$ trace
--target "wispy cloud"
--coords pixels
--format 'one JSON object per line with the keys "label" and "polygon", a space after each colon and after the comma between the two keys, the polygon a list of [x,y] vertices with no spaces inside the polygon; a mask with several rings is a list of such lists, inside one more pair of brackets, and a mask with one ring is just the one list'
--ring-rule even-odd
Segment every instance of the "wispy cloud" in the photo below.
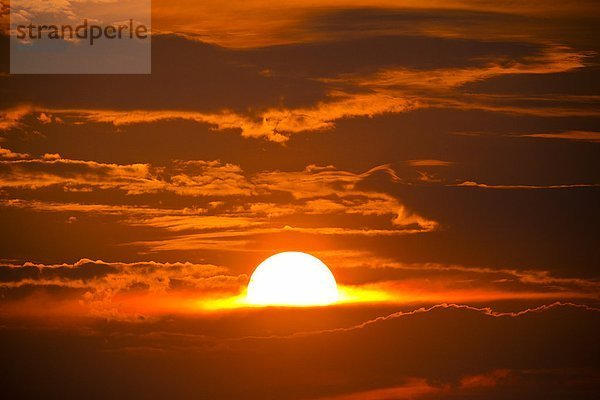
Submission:
{"label": "wispy cloud", "polygon": [[580,309],[595,313],[600,312],[600,309],[583,304],[555,302],[536,307],[523,309],[519,311],[502,312],[496,311],[490,307],[475,307],[463,304],[443,303],[427,307],[423,307],[409,311],[402,311],[379,317],[351,326],[331,329],[313,331],[299,332],[288,335],[240,338],[237,340],[258,339],[271,339],[275,338],[286,339],[344,332],[360,330],[391,320],[410,317],[415,315],[431,313],[439,310],[454,309],[471,311],[495,318],[502,318],[506,317],[515,318],[530,314],[540,313],[559,308],[571,308]]}
{"label": "wispy cloud", "polygon": [[547,133],[539,133],[525,134],[520,136],[528,137],[546,139],[556,139],[578,141],[595,143],[600,142],[600,132],[590,131],[565,131],[567,132]]}
{"label": "wispy cloud", "polygon": [[208,124],[216,130],[239,130],[242,136],[248,138],[263,138],[276,142],[286,142],[291,134],[329,130],[335,126],[335,121],[346,118],[361,117],[372,117],[387,113],[398,113],[410,111],[418,107],[418,102],[413,98],[409,98],[400,94],[388,93],[367,93],[357,94],[340,91],[332,91],[326,100],[311,107],[299,108],[271,108],[252,114],[242,114],[226,110],[214,113],[174,110],[134,110],[52,109],[32,106],[10,110],[0,115],[0,129],[8,130],[19,126],[21,119],[30,114],[41,116],[55,115],[54,121],[68,117],[78,119],[82,122],[93,123],[105,123],[118,126],[174,120],[185,120]]}
{"label": "wispy cloud", "polygon": [[599,187],[600,184],[591,183],[573,184],[545,185],[510,185],[490,184],[480,183],[472,181],[465,181],[458,184],[452,186],[465,187],[472,187],[486,189],[523,189],[527,190],[532,189],[563,189],[582,188],[586,188]]}
{"label": "wispy cloud", "polygon": [[[156,167],[149,164],[111,164],[62,158],[58,155],[48,155],[38,158],[0,160],[1,187],[11,190],[15,197],[3,199],[0,205],[4,207],[66,214],[68,218],[76,214],[119,216],[120,224],[151,227],[180,234],[162,239],[131,242],[154,251],[200,249],[245,250],[250,240],[262,235],[285,233],[338,236],[389,236],[428,232],[438,228],[438,223],[408,208],[395,197],[377,189],[365,189],[360,185],[374,174],[384,174],[392,183],[401,180],[389,165],[378,166],[363,173],[345,171],[335,167],[310,165],[300,171],[264,171],[250,174],[243,171],[240,166],[216,161],[175,161],[169,166]],[[140,198],[141,205],[124,204],[115,198],[107,204],[54,201],[27,200],[17,197],[19,193],[33,193],[46,188],[60,188],[65,194],[84,192],[94,196],[106,190],[119,191],[125,196]],[[178,208],[148,206],[141,196],[159,197],[165,194],[180,196],[193,206]],[[325,217],[306,224],[297,218],[319,216]],[[200,198],[191,203],[189,198]]]}
{"label": "wispy cloud", "polygon": [[417,160],[407,160],[406,163],[411,166],[418,167],[444,167],[451,166],[455,163],[451,161],[438,160],[432,159],[419,159]]}

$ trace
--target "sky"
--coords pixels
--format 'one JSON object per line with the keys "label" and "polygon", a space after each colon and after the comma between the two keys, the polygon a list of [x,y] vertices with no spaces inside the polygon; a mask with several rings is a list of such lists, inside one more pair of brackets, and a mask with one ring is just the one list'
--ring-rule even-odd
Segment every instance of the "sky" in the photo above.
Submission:
{"label": "sky", "polygon": [[[152,5],[152,73],[148,75],[10,75],[7,28],[0,34],[0,301],[1,385],[10,398],[337,399],[593,399],[600,389],[600,295],[598,237],[600,193],[600,122],[599,11],[596,1],[524,1],[297,0],[292,2],[155,0]],[[332,270],[344,298],[334,305],[314,307],[254,307],[242,300],[252,271],[267,257],[283,251],[302,251],[318,257]],[[67,11],[78,2],[54,0],[53,6]]]}

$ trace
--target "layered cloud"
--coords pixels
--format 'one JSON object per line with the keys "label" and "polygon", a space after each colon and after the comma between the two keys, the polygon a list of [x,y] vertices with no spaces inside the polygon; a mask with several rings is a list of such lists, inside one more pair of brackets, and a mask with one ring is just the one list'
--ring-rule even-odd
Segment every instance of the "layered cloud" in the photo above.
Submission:
{"label": "layered cloud", "polygon": [[[152,318],[170,314],[197,314],[207,310],[214,312],[226,312],[233,308],[248,307],[243,298],[249,275],[243,273],[237,274],[228,268],[212,264],[176,263],[145,261],[126,263],[83,259],[71,264],[42,264],[38,263],[8,264],[0,265],[0,288],[5,306],[4,316],[32,316],[38,318],[53,315],[64,317],[89,316],[122,320],[134,320],[140,317]],[[370,307],[377,305],[429,304],[458,302],[475,304],[501,302],[576,301],[595,305],[600,299],[600,283],[593,279],[555,277],[549,271],[467,267],[459,265],[429,264],[406,264],[371,256],[344,251],[337,253],[315,253],[327,262],[337,276],[341,294],[340,304],[360,304]],[[39,309],[34,305],[41,300],[52,305],[52,311]],[[375,320],[348,329],[358,329],[380,320]],[[396,318],[406,315],[401,312],[384,318]],[[506,314],[489,312],[500,317]],[[416,312],[423,312],[431,310],[424,308]]]}
{"label": "layered cloud", "polygon": [[[38,317],[57,315],[64,317],[82,315],[89,315],[103,318],[134,319],[141,315],[154,315],[159,312],[196,312],[203,309],[202,303],[197,303],[195,299],[208,297],[233,295],[239,292],[248,279],[245,275],[236,276],[229,273],[226,268],[210,264],[143,262],[128,263],[83,259],[75,263],[51,265],[28,263],[21,265],[4,265],[0,267],[2,297],[6,307],[4,315],[26,315]],[[53,310],[40,310],[26,300],[44,298],[52,305]]]}
{"label": "layered cloud", "polygon": [[[4,360],[10,361],[18,371],[26,362],[19,357],[24,350],[35,351],[37,363],[29,364],[32,372],[45,372],[51,383],[42,388],[45,395],[64,391],[63,383],[71,382],[71,393],[85,393],[87,386],[83,380],[72,378],[81,376],[81,363],[87,363],[85,374],[101,373],[106,384],[97,390],[103,397],[126,391],[134,396],[158,398],[170,392],[173,398],[188,398],[187,393],[198,393],[218,399],[244,396],[251,399],[265,398],[266,388],[273,398],[290,399],[376,399],[427,398],[452,399],[468,397],[486,399],[491,397],[512,398],[525,394],[529,398],[547,398],[555,395],[580,398],[594,398],[598,377],[595,358],[598,310],[573,304],[556,303],[534,308],[518,307],[510,312],[452,304],[410,309],[390,314],[375,309],[375,318],[366,317],[361,309],[338,310],[335,319],[328,309],[296,310],[269,309],[192,319],[172,316],[139,324],[120,322],[95,324],[85,320],[76,320],[77,329],[68,323],[43,329],[34,329],[30,326],[5,328],[0,333],[11,346],[6,348]],[[36,385],[15,386],[12,378],[7,389],[35,397],[42,390]],[[132,370],[148,378],[140,382],[125,372]],[[7,369],[8,378],[15,374],[14,369]],[[57,346],[46,346],[49,340]],[[308,334],[301,331],[313,328]]]}
{"label": "layered cloud", "polygon": [[[595,52],[577,49],[564,44],[510,41],[500,42],[473,40],[471,45],[455,38],[399,35],[391,36],[382,35],[351,40],[318,41],[309,45],[293,44],[244,50],[229,50],[170,35],[157,35],[156,51],[168,58],[173,51],[191,62],[174,69],[171,64],[159,65],[155,76],[147,78],[148,82],[124,82],[111,90],[128,92],[116,103],[105,101],[109,94],[90,98],[66,81],[61,89],[74,93],[60,102],[40,93],[32,97],[16,85],[36,87],[36,77],[20,82],[5,76],[7,98],[15,99],[4,104],[0,119],[0,130],[26,129],[37,124],[111,124],[116,128],[136,124],[155,124],[161,121],[185,120],[208,126],[215,131],[235,131],[245,138],[262,138],[281,144],[297,133],[331,131],[342,120],[406,113],[425,108],[487,111],[508,114],[556,117],[561,116],[597,117],[597,95],[558,96],[554,93],[509,95],[500,88],[491,91],[478,88],[478,84],[504,78],[515,80],[522,76],[550,76],[575,72],[591,67]],[[143,92],[161,78],[188,75],[190,81],[178,80],[164,90],[159,98],[148,93],[147,101],[140,103],[129,92]],[[211,60],[203,74],[196,74],[192,61]],[[101,92],[110,89],[91,79],[86,84]],[[354,58],[354,51],[364,52],[366,57]],[[285,60],[295,59],[293,71]]]}
{"label": "layered cloud", "polygon": [[[150,227],[166,233],[161,240],[133,240],[130,244],[154,251],[199,249],[248,250],[248,243],[260,237],[281,233],[340,236],[386,236],[428,232],[438,228],[438,223],[408,208],[395,197],[382,190],[362,188],[362,184],[379,173],[392,183],[400,181],[393,169],[387,165],[380,166],[363,173],[356,173],[329,166],[322,167],[311,165],[300,171],[265,171],[248,174],[240,166],[216,161],[175,161],[171,165],[158,167],[147,164],[111,164],[88,161],[65,159],[56,154],[47,154],[40,158],[8,151],[4,160],[0,160],[1,187],[9,193],[1,203],[5,209],[52,213],[77,220],[77,216],[94,216],[117,217],[120,224],[136,227]],[[173,195],[178,207],[157,206],[155,200]],[[36,196],[49,191],[56,200],[35,200]],[[108,202],[94,202],[93,199],[106,199],[102,193],[113,193]],[[73,196],[88,196],[85,202],[68,201]]]}
{"label": "layered cloud", "polygon": [[[0,161],[2,181],[1,186],[5,188],[30,189],[34,190],[45,187],[58,186],[65,190],[118,189],[130,194],[153,193],[164,191],[172,192],[179,195],[202,196],[231,196],[236,195],[247,196],[252,194],[253,187],[245,178],[239,166],[228,164],[222,164],[217,161],[193,161],[175,162],[170,172],[161,167],[154,167],[148,164],[130,164],[122,165],[80,160],[66,159],[57,154],[46,154],[39,159],[4,149],[7,153],[2,153],[7,160]],[[168,174],[168,179],[162,178],[163,174]]]}
{"label": "layered cloud", "polygon": [[[593,1],[582,0],[566,4],[537,1],[522,3],[482,1],[424,1],[417,4],[409,1],[376,0],[364,1],[326,1],[317,4],[311,1],[299,1],[273,9],[268,7],[263,0],[255,0],[244,2],[235,2],[224,8],[220,3],[211,1],[198,4],[192,1],[185,1],[175,8],[169,3],[162,2],[154,3],[153,8],[156,15],[153,24],[155,29],[171,32],[175,31],[186,32],[191,36],[233,47],[252,47],[276,44],[293,43],[321,40],[327,35],[350,35],[361,29],[362,33],[403,33],[458,37],[488,37],[493,33],[496,37],[503,26],[510,24],[513,29],[501,31],[505,37],[539,36],[539,32],[522,22],[526,17],[530,20],[537,18],[542,12],[567,26],[574,16],[583,16],[595,12]],[[542,18],[537,24],[545,24]],[[188,15],[195,15],[191,21]]]}
{"label": "layered cloud", "polygon": [[327,102],[321,102],[310,108],[278,109],[268,109],[255,115],[246,115],[225,111],[218,113],[206,113],[190,111],[164,110],[131,110],[127,111],[107,110],[72,110],[50,109],[35,107],[20,107],[7,110],[0,121],[0,130],[6,130],[20,126],[20,121],[30,113],[36,113],[38,119],[54,115],[55,120],[61,121],[65,116],[76,117],[88,123],[107,123],[117,126],[145,123],[154,123],[159,121],[184,120],[207,124],[217,130],[239,130],[244,138],[263,138],[279,143],[287,141],[291,134],[314,131],[322,131],[332,129],[336,120],[357,117],[372,117],[388,113],[406,112],[417,108],[419,103],[415,99],[392,93],[352,94],[341,92],[332,92]]}

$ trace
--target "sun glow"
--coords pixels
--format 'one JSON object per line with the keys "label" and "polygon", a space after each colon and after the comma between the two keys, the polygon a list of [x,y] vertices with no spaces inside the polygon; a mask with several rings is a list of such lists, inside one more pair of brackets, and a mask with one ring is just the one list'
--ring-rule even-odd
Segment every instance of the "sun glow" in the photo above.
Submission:
{"label": "sun glow", "polygon": [[336,302],[339,297],[337,285],[333,274],[325,264],[314,256],[300,252],[282,252],[269,257],[258,266],[251,276],[247,291],[247,303],[255,305],[274,305],[297,306],[326,305]]}

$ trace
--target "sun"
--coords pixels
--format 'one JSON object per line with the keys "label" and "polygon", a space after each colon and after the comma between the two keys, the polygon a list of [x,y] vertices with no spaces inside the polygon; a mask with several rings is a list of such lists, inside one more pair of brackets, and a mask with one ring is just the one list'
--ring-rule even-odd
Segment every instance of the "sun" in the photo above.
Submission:
{"label": "sun", "polygon": [[327,266],[319,259],[311,255],[301,252],[283,252],[274,255],[263,261],[254,271],[249,282],[247,292],[247,302],[254,305],[310,306],[315,305],[326,305],[338,301],[338,290],[335,278]]}

